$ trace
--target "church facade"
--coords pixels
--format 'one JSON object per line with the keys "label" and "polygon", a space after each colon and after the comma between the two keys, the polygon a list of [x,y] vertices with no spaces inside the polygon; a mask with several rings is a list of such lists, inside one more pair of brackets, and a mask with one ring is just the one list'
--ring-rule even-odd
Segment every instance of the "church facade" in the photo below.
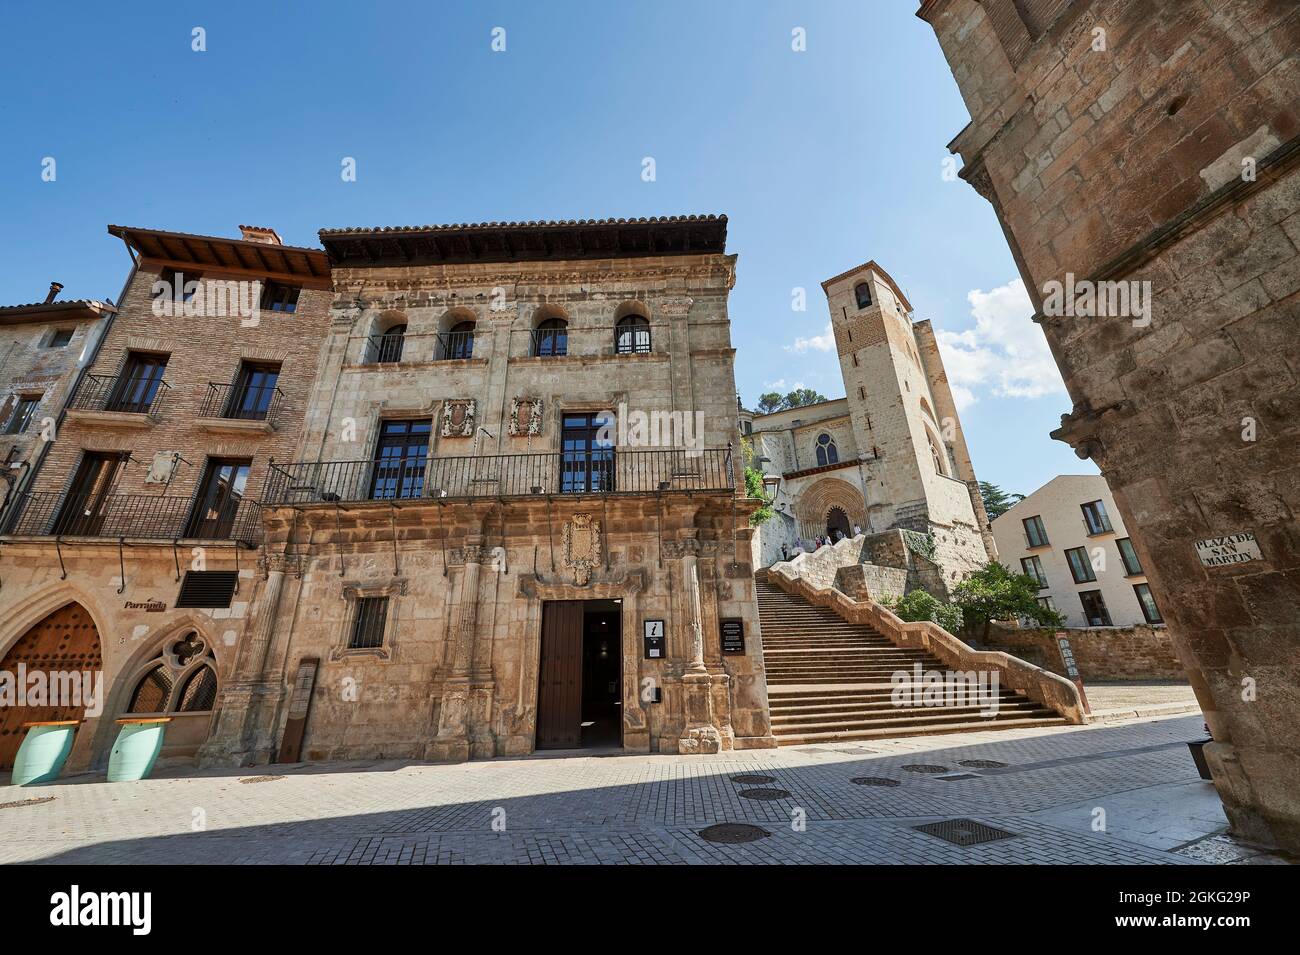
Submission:
{"label": "church facade", "polygon": [[963,432],[930,321],[913,322],[911,305],[887,272],[873,260],[823,282],[846,397],[769,414],[747,415],[744,422],[756,466],[766,474],[780,477],[772,518],[760,527],[755,551],[760,566],[767,566],[799,551],[815,549],[817,539],[901,531],[935,563],[946,587],[997,555]]}

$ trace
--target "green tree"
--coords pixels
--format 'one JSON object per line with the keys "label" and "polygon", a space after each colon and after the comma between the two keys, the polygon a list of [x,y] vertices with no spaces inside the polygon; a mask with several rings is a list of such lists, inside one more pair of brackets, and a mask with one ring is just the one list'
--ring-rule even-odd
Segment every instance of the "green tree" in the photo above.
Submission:
{"label": "green tree", "polygon": [[1043,627],[1061,627],[1065,619],[1058,613],[1039,604],[1037,600],[1038,582],[1028,575],[1014,573],[996,561],[990,561],[986,566],[970,574],[953,589],[955,603],[961,610],[966,631],[972,634],[979,630],[982,644],[987,642],[991,621],[1030,618]]}
{"label": "green tree", "polygon": [[998,486],[986,481],[979,481],[980,492],[989,520],[994,520],[1026,497],[1022,494],[1005,492]]}
{"label": "green tree", "polygon": [[750,516],[749,522],[753,527],[764,523],[773,516],[772,499],[765,491],[763,484],[763,473],[756,468],[746,465],[744,475],[747,498],[763,500],[764,504]]}
{"label": "green tree", "polygon": [[951,633],[955,633],[961,629],[963,619],[961,609],[954,604],[940,600],[924,590],[916,589],[893,601],[885,601],[886,606],[904,621],[913,622],[931,621],[937,624]]}
{"label": "green tree", "polygon": [[784,399],[778,392],[771,392],[760,395],[757,407],[760,414],[769,414],[783,409]]}
{"label": "green tree", "polygon": [[826,397],[813,389],[801,388],[788,393],[783,400],[785,409],[795,408],[827,401]]}

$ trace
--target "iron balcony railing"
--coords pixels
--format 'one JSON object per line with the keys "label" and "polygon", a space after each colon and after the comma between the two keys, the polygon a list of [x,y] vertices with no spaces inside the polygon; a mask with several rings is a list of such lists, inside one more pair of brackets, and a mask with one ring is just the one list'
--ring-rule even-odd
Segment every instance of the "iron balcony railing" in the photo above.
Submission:
{"label": "iron balcony railing", "polygon": [[711,449],[695,452],[679,449],[609,450],[467,457],[419,457],[353,461],[305,462],[271,466],[262,497],[262,505],[357,502],[371,500],[394,500],[520,497],[556,494],[631,494],[690,491],[735,491],[731,449]]}
{"label": "iron balcony railing", "polygon": [[370,335],[363,338],[361,361],[365,364],[380,364],[401,362],[440,361],[472,358],[475,333],[469,331],[441,333],[409,333],[398,335]]}
{"label": "iron balcony railing", "polygon": [[171,388],[159,377],[85,375],[70,403],[70,408],[78,410],[136,413],[156,416]]}
{"label": "iron balcony railing", "polygon": [[5,526],[5,533],[17,536],[54,536],[124,538],[170,540],[180,539],[227,540],[255,543],[261,540],[261,524],[258,503],[243,498],[214,508],[197,505],[190,497],[131,494],[116,494],[89,496],[64,495],[52,492],[24,493],[10,511]]}
{"label": "iron balcony railing", "polygon": [[200,408],[199,417],[257,421],[264,421],[275,425],[284,394],[276,385],[252,385],[208,383],[208,388]]}

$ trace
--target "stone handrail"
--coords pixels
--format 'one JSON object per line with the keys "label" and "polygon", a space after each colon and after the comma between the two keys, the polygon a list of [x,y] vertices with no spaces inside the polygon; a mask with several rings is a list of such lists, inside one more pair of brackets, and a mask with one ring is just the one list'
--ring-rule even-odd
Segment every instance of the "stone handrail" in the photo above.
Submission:
{"label": "stone handrail", "polygon": [[802,597],[814,605],[831,609],[848,622],[871,626],[897,646],[925,650],[937,657],[951,670],[972,671],[998,671],[1000,684],[1053,710],[1074,725],[1088,722],[1076,685],[1064,678],[1004,652],[975,650],[933,622],[906,622],[881,605],[871,600],[857,601],[832,587],[817,587],[801,577],[801,558],[810,555],[798,555],[794,560],[775,564],[768,570],[767,581],[790,595]]}

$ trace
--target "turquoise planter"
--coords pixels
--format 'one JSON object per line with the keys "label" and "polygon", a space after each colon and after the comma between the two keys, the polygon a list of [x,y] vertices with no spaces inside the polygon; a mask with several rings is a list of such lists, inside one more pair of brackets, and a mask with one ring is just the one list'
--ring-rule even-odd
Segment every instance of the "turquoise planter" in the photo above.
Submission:
{"label": "turquoise planter", "polygon": [[52,782],[58,778],[71,751],[77,727],[77,723],[58,725],[54,724],[30,726],[17,754],[11,776],[11,784],[20,786]]}
{"label": "turquoise planter", "polygon": [[162,749],[166,721],[122,723],[119,734],[111,752],[107,776],[108,782],[133,781],[148,778]]}

